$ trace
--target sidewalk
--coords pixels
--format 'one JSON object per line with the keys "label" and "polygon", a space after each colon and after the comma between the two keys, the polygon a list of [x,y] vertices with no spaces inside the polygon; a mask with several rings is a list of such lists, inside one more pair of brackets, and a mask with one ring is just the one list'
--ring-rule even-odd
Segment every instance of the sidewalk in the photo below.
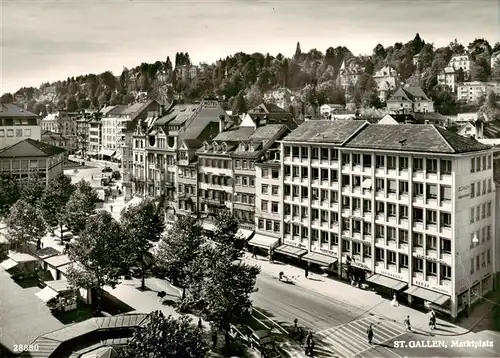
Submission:
{"label": "sidewalk", "polygon": [[412,329],[427,335],[440,336],[452,336],[463,335],[472,329],[478,322],[479,318],[475,315],[475,320],[471,316],[465,325],[463,323],[464,328],[448,322],[446,324],[446,329],[440,329],[439,324],[441,320],[438,320],[436,330],[430,330],[428,325],[429,317],[427,314],[403,305],[395,307],[391,305],[391,301],[380,296],[376,292],[357,288],[345,283],[317,274],[309,272],[309,279],[305,279],[303,269],[279,262],[275,263],[270,263],[267,258],[261,257],[253,260],[250,253],[245,253],[244,259],[247,263],[256,265],[261,267],[262,273],[278,278],[279,272],[283,271],[285,275],[292,278],[296,286],[331,298],[342,303],[359,308],[359,317],[369,314],[376,315],[386,319],[400,324],[404,329],[404,318],[409,315],[412,325]]}

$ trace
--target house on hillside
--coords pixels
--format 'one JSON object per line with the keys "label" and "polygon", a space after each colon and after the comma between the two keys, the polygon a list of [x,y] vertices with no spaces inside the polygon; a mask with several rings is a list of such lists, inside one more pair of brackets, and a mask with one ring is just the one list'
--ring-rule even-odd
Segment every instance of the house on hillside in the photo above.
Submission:
{"label": "house on hillside", "polygon": [[358,81],[362,73],[363,69],[357,58],[353,58],[351,59],[343,61],[339,71],[339,85],[345,90],[351,85],[355,85]]}
{"label": "house on hillside", "polygon": [[453,93],[454,91],[455,93],[458,80],[458,74],[454,68],[449,66],[440,71],[437,77],[438,84],[442,86],[447,86]]}
{"label": "house on hillside", "polygon": [[265,92],[263,96],[264,102],[268,103],[272,103],[283,109],[287,110],[295,99],[295,95],[290,89],[286,88],[281,88],[274,90]]}
{"label": "house on hillside", "polygon": [[387,101],[387,111],[394,113],[417,113],[434,112],[434,103],[424,92],[421,87],[415,86],[417,87],[400,87]]}
{"label": "house on hillside", "polygon": [[400,125],[401,124],[430,124],[444,127],[448,125],[449,119],[441,114],[434,112],[427,112],[427,113],[387,114],[381,119],[376,123],[379,124]]}
{"label": "house on hillside", "polygon": [[389,91],[395,91],[398,81],[399,74],[395,69],[389,66],[386,66],[374,73],[373,78],[377,85],[377,90],[379,95],[379,99],[384,103],[387,99]]}
{"label": "house on hillside", "polygon": [[326,119],[330,119],[333,114],[338,113],[345,111],[345,106],[340,104],[325,104],[320,107],[320,114],[322,118]]}
{"label": "house on hillside", "polygon": [[490,92],[499,93],[499,88],[498,83],[490,82],[486,82],[474,81],[472,82],[465,82],[457,87],[457,100],[468,103],[477,103],[478,101],[486,99]]}

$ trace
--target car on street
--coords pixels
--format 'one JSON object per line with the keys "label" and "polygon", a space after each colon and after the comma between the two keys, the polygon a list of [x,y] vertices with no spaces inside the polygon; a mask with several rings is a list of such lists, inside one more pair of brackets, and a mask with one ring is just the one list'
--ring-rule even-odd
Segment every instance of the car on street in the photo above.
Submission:
{"label": "car on street", "polygon": [[271,336],[269,332],[265,330],[259,330],[253,332],[250,336],[250,346],[256,350],[260,353],[261,357],[266,358],[278,358],[282,357],[281,353],[277,348],[272,340]]}
{"label": "car on street", "polygon": [[105,166],[102,170],[103,174],[104,173],[112,172],[113,171],[111,167]]}

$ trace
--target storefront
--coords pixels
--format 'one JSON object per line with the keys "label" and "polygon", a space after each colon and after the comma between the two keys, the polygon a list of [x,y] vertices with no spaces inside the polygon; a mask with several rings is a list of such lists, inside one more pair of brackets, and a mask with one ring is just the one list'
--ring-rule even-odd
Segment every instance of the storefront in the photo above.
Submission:
{"label": "storefront", "polygon": [[36,276],[36,271],[38,267],[38,259],[28,254],[20,253],[9,253],[8,258],[0,263],[0,265],[4,270],[10,274],[13,279],[17,280],[21,280],[34,277]]}
{"label": "storefront", "polygon": [[291,260],[296,262],[293,263],[298,263],[302,257],[303,256],[307,253],[307,250],[303,248],[297,246],[289,245],[285,244],[280,246],[275,249],[275,253],[283,258],[284,261]]}
{"label": "storefront", "polygon": [[100,156],[102,160],[112,160],[114,155],[116,151],[114,150],[113,150],[104,149],[99,152],[99,156]]}
{"label": "storefront", "polygon": [[269,255],[271,249],[275,249],[279,242],[278,238],[265,235],[256,233],[249,241],[248,244],[250,247],[250,252],[255,252],[252,250],[256,250],[256,254],[262,255],[266,256]]}
{"label": "storefront", "polygon": [[409,302],[411,302],[411,305],[417,307],[421,309],[427,309],[432,308],[443,313],[447,314],[451,314],[450,307],[450,295],[430,290],[422,287],[416,286],[412,286],[403,292],[409,296]]}
{"label": "storefront", "polygon": [[362,262],[356,261],[353,257],[352,259],[347,255],[343,261],[342,272],[342,278],[349,280],[353,283],[356,283],[360,285],[364,283],[366,279],[367,274],[371,272],[371,270],[367,265]]}
{"label": "storefront", "polygon": [[406,288],[407,288],[408,284],[402,281],[395,278],[389,277],[376,273],[366,278],[366,283],[375,288],[377,292],[384,296],[392,298],[395,293],[399,298],[399,293]]}
{"label": "storefront", "polygon": [[338,261],[337,257],[321,253],[314,252],[310,251],[302,257],[302,260],[308,262],[309,266],[314,270],[315,268],[320,270],[325,273],[334,273],[334,266]]}
{"label": "storefront", "polygon": [[49,281],[45,282],[45,286],[42,290],[35,294],[38,297],[52,310],[55,310],[63,312],[71,311],[77,309],[77,294],[74,288],[72,288],[66,280],[58,280],[54,281]]}

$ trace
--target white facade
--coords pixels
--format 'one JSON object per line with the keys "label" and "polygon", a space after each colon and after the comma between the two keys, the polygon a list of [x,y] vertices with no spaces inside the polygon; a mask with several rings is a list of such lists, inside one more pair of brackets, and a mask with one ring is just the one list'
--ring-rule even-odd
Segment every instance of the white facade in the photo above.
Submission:
{"label": "white facade", "polygon": [[456,90],[458,76],[453,67],[445,67],[447,68],[443,69],[441,73],[437,75],[438,84],[440,85],[449,87],[452,92],[455,92]]}
{"label": "white facade", "polygon": [[1,126],[2,120],[0,118],[0,149],[10,146],[16,143],[29,138],[40,141],[41,139],[41,130],[40,125],[36,124],[36,119],[32,121],[25,119],[21,119],[15,120],[16,122],[11,125],[7,124]]}
{"label": "white facade", "polygon": [[[283,162],[283,243],[304,248],[310,251],[336,256],[343,263],[350,257],[367,270],[451,297],[449,310],[453,317],[462,307],[464,297],[469,298],[468,287],[481,295],[491,290],[491,276],[493,269],[492,235],[495,231],[494,195],[492,187],[491,151],[460,155],[436,155],[337,148],[328,144],[286,143],[282,144]],[[480,163],[481,170],[471,170],[471,159]],[[475,233],[480,243],[472,248],[470,244]],[[474,220],[470,217],[474,208]],[[337,267],[341,275],[341,264]]]}
{"label": "white facade", "polygon": [[457,100],[462,101],[469,103],[473,102],[477,102],[480,98],[485,97],[492,91],[494,90],[494,86],[492,84],[484,82],[475,81],[473,82],[466,82],[461,85],[457,86]]}
{"label": "white facade", "polygon": [[470,60],[468,55],[460,55],[458,56],[453,56],[450,61],[448,65],[448,66],[454,68],[452,69],[458,70],[459,68],[463,68],[464,73],[470,73],[470,69],[472,64],[472,61]]}

